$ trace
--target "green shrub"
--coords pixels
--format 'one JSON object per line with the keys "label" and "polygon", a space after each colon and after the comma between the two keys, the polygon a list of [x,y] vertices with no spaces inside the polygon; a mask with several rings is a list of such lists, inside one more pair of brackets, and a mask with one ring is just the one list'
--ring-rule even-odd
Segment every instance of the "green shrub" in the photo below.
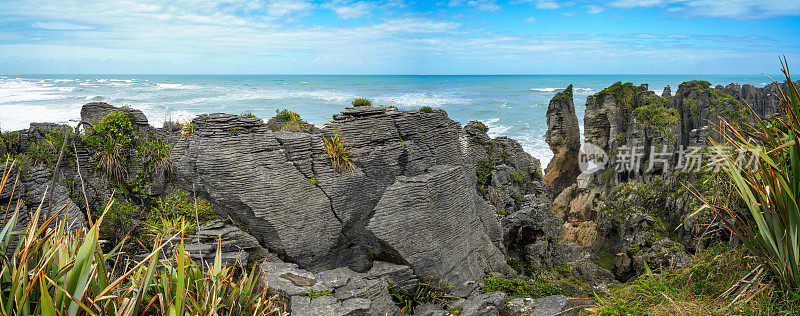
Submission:
{"label": "green shrub", "polygon": [[363,98],[358,98],[350,102],[353,107],[370,106],[371,106],[372,102],[370,100]]}
{"label": "green shrub", "polygon": [[150,209],[147,215],[145,226],[150,236],[162,236],[182,230],[188,234],[194,234],[198,223],[201,225],[209,221],[216,219],[217,217],[210,202],[200,199],[197,200],[197,209],[195,209],[195,199],[187,193],[181,192],[173,194],[166,198],[158,200],[154,208]]}
{"label": "green shrub", "polygon": [[537,274],[537,269],[524,257],[520,259],[516,259],[512,258],[507,260],[507,264],[514,270],[519,274],[530,277]]}
{"label": "green shrub", "polygon": [[241,114],[241,116],[253,118],[258,118],[258,117],[250,112],[245,112]]}
{"label": "green shrub", "polygon": [[432,113],[434,112],[432,108],[428,106],[424,106],[420,108],[420,112],[425,113]]}
{"label": "green shrub", "polygon": [[188,122],[183,124],[182,123],[181,133],[185,136],[187,136],[193,134],[195,130],[195,126],[192,122]]}
{"label": "green shrub", "polygon": [[306,132],[310,131],[311,127],[307,123],[303,122],[298,114],[294,112],[289,112],[289,119],[286,123],[281,129],[282,131],[297,132]]}
{"label": "green shrub", "polygon": [[74,162],[73,144],[78,140],[78,136],[71,131],[69,127],[56,127],[45,132],[44,139],[40,142],[28,148],[26,152],[34,163],[42,164],[48,168],[55,168],[60,153],[66,137],[67,142],[63,154],[61,162],[61,166],[69,165]]}
{"label": "green shrub", "polygon": [[8,152],[15,153],[19,152],[20,143],[19,132],[5,132],[0,134],[0,149],[1,149],[8,153]]}
{"label": "green shrub", "polygon": [[138,138],[138,134],[134,129],[127,114],[123,112],[111,112],[101,121],[95,124],[88,133],[85,138],[85,144],[95,152],[92,157],[95,168],[114,180],[122,182],[125,178],[125,170],[128,163],[129,152],[135,142]]}
{"label": "green shrub", "polygon": [[[634,110],[634,114],[637,119],[653,130],[663,135],[668,135],[674,138],[673,129],[676,125],[679,119],[677,110],[670,108],[664,106],[657,101],[652,101],[645,105],[639,107]],[[652,98],[659,98],[658,96],[652,96]]]}
{"label": "green shrub", "polygon": [[494,167],[493,161],[486,159],[479,161],[479,165],[476,171],[476,181],[479,186],[489,186],[491,179],[491,173]]}
{"label": "green shrub", "polygon": [[481,290],[485,293],[500,291],[505,293],[512,298],[523,297],[528,297],[537,298],[552,295],[564,294],[564,290],[560,285],[552,284],[542,276],[535,276],[531,279],[527,280],[519,279],[514,279],[486,276],[479,281]]}
{"label": "green shrub", "polygon": [[624,108],[628,108],[633,105],[636,94],[637,88],[633,84],[629,82],[623,83],[619,81],[606,88],[595,95],[598,102],[602,103],[605,98],[605,96],[610,94],[614,99],[618,107]]}
{"label": "green shrub", "polygon": [[476,122],[474,126],[479,130],[483,132],[484,133],[488,132],[488,128],[484,123],[480,122]]}
{"label": "green shrub", "polygon": [[284,110],[276,110],[276,116],[275,116],[278,121],[287,122],[291,120],[293,114],[296,115],[296,113],[287,109],[282,109]]}
{"label": "green shrub", "polygon": [[138,222],[142,215],[142,211],[134,205],[126,203],[122,201],[115,201],[106,203],[92,213],[95,216],[100,216],[104,210],[108,209],[100,227],[100,237],[115,243],[121,242],[127,235],[131,233],[137,228]]}
{"label": "green shrub", "polygon": [[317,181],[315,177],[311,177],[313,178],[309,178],[308,181],[311,185],[316,185]]}
{"label": "green shrub", "polygon": [[228,135],[230,136],[234,136],[238,135],[239,132],[237,128],[232,126],[226,130]]}

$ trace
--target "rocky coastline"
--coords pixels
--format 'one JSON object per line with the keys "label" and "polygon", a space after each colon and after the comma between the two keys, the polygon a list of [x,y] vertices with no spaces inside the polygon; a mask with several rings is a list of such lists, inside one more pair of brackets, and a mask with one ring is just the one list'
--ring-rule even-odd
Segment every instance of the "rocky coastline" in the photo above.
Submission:
{"label": "rocky coastline", "polygon": [[[764,118],[776,112],[779,84],[710,86],[706,81],[683,82],[673,94],[669,86],[658,96],[645,85],[618,82],[585,100],[584,139],[609,154],[603,170],[581,174],[581,137],[571,85],[554,96],[548,107],[546,140],[555,156],[545,168],[513,139],[487,136],[487,126],[474,120],[463,126],[439,109],[401,110],[392,107],[366,106],[347,107],[323,126],[312,126],[295,115],[279,115],[265,120],[251,115],[203,114],[184,124],[170,123],[161,128],[151,127],[142,111],[96,102],[83,105],[79,128],[47,123],[32,123],[29,129],[3,134],[0,154],[18,159],[14,172],[19,175],[13,202],[9,186],[0,193],[0,205],[12,205],[20,198],[24,209],[34,209],[41,203],[49,214],[67,204],[67,220],[76,227],[86,226],[113,197],[122,206],[109,222],[109,245],[122,237],[145,238],[148,219],[145,209],[177,196],[191,201],[196,228],[185,237],[187,253],[198,263],[212,262],[219,242],[226,265],[258,265],[263,283],[280,295],[293,315],[396,315],[409,312],[398,305],[396,294],[412,292],[422,284],[433,284],[446,292],[447,300],[414,306],[414,315],[575,315],[593,306],[592,294],[607,292],[609,287],[632,280],[649,269],[684,266],[692,262],[692,254],[716,242],[736,244],[712,214],[693,214],[699,205],[689,186],[698,194],[713,196],[712,172],[680,170],[682,148],[708,146],[718,119],[747,120],[754,114]],[[98,162],[98,149],[83,136],[102,125],[113,113],[124,113],[136,135],[120,154],[121,163],[104,169]],[[338,138],[349,155],[352,169],[342,171],[333,162],[329,146]],[[645,148],[638,159],[641,169],[620,165],[629,147]],[[533,289],[522,296],[504,284],[518,282]],[[128,258],[136,261],[142,250],[131,244]],[[197,201],[208,206],[202,220]],[[18,227],[32,220],[24,212]]]}

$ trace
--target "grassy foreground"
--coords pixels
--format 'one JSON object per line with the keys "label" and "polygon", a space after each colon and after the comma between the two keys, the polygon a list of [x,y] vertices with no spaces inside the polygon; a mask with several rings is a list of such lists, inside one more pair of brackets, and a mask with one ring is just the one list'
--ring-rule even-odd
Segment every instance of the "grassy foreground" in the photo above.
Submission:
{"label": "grassy foreground", "polygon": [[729,249],[725,246],[719,244],[695,254],[693,263],[687,267],[676,270],[665,270],[640,276],[637,280],[612,289],[609,295],[598,296],[598,304],[594,311],[598,315],[762,315],[800,315],[800,295],[786,293],[773,279],[748,285],[750,273],[762,267],[761,260],[748,254],[744,249]]}
{"label": "grassy foreground", "polygon": [[706,209],[712,210],[742,245],[741,249],[726,250],[720,247],[700,251],[695,256],[694,264],[677,271],[662,271],[657,274],[650,271],[633,282],[612,290],[610,295],[600,298],[596,313],[603,315],[800,315],[800,203],[800,89],[792,82],[787,62],[783,58],[781,67],[787,83],[779,92],[778,114],[762,119],[750,108],[752,120],[742,122],[730,122],[723,119],[714,129],[724,141],[718,143],[711,139],[711,144],[721,150],[726,148],[736,152],[749,153],[758,168],[742,163],[731,155],[722,159],[722,171],[733,198],[720,201],[709,201],[696,192],[696,196],[704,203],[696,213]]}
{"label": "grassy foreground", "polygon": [[[65,215],[66,205],[44,220],[41,205],[33,213],[29,222],[19,226],[21,201],[19,199],[13,211],[4,213],[0,236],[0,314],[7,315],[284,315],[283,308],[278,299],[269,295],[266,287],[262,285],[255,266],[250,272],[222,266],[219,245],[214,263],[205,269],[198,267],[184,250],[182,233],[172,237],[181,240],[174,254],[161,253],[164,245],[155,244],[150,254],[140,262],[132,262],[122,259],[122,242],[107,254],[103,251],[99,241],[100,227],[104,218],[114,201],[109,202],[103,214],[88,228],[70,228]],[[5,188],[13,162],[6,162],[0,192]]]}

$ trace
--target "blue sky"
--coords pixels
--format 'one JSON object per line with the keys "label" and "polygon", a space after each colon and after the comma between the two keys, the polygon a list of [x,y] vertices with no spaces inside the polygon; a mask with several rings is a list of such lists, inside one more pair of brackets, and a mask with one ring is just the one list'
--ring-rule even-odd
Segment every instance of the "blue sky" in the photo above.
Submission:
{"label": "blue sky", "polygon": [[776,73],[778,56],[785,55],[791,63],[800,63],[800,0],[618,0],[605,2],[572,0],[452,0],[430,1],[391,0],[382,1],[214,0],[137,1],[129,0],[0,0],[0,73],[133,73],[242,74],[739,74]]}

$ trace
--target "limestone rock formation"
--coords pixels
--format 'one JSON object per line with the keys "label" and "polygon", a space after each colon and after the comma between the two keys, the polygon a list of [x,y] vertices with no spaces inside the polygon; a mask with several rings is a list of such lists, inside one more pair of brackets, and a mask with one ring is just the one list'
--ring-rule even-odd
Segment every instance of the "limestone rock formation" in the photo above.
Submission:
{"label": "limestone rock formation", "polygon": [[550,102],[547,112],[547,121],[548,129],[546,133],[546,141],[552,150],[554,155],[547,168],[544,179],[547,184],[554,188],[554,193],[556,196],[564,189],[573,183],[580,172],[578,161],[578,154],[580,150],[580,132],[577,118],[574,107],[572,85],[569,85],[565,90],[556,94]]}
{"label": "limestone rock formation", "polygon": [[[226,215],[248,228],[261,244],[284,260],[298,264],[301,268],[317,270],[347,267],[355,271],[366,271],[372,260],[379,259],[411,266],[417,274],[440,279],[452,284],[479,277],[485,270],[508,271],[504,257],[503,233],[494,208],[476,193],[478,170],[482,163],[491,165],[484,173],[500,178],[500,170],[512,169],[520,180],[508,186],[520,195],[526,194],[528,182],[537,177],[537,166],[517,143],[507,139],[484,139],[485,131],[470,132],[441,112],[426,113],[417,111],[403,112],[383,107],[357,107],[333,116],[333,121],[318,133],[272,132],[259,118],[220,114],[203,115],[193,120],[195,132],[178,139],[172,154],[179,185],[186,188],[195,188],[198,194],[211,201]],[[350,149],[354,163],[354,171],[341,174],[332,167],[323,143],[338,133]]]}

